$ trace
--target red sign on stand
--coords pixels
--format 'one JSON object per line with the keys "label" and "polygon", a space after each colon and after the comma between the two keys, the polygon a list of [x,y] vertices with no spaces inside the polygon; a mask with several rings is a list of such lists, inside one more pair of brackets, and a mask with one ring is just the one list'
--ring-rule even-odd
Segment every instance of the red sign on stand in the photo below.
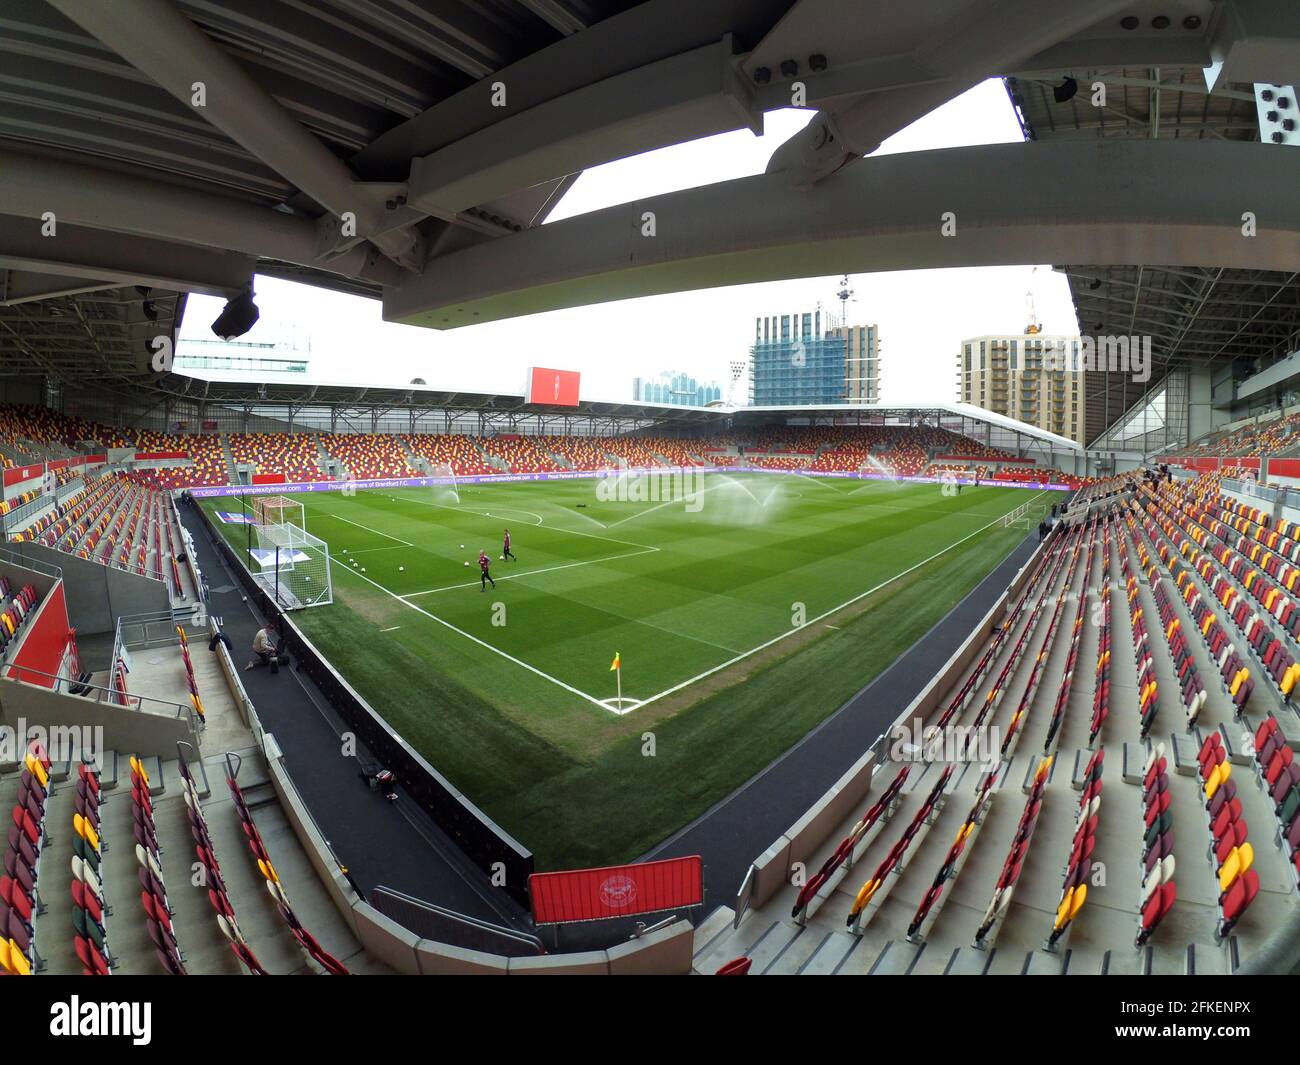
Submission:
{"label": "red sign on stand", "polygon": [[534,874],[529,879],[529,890],[535,922],[539,924],[555,924],[610,919],[696,906],[702,903],[702,858],[698,855],[687,857],[601,868]]}

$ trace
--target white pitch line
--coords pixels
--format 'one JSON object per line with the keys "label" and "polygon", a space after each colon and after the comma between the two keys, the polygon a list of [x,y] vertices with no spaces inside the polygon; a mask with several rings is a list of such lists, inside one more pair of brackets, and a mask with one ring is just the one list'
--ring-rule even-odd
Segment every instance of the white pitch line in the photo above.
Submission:
{"label": "white pitch line", "polygon": [[[622,540],[597,534],[588,533],[553,525],[550,529],[558,532],[590,538],[632,547],[646,549],[648,545]],[[471,511],[463,507],[455,507],[418,499],[408,499],[407,501],[423,505],[446,509],[465,514],[478,514],[482,512]]]}
{"label": "white pitch line", "polygon": [[[635,702],[634,706],[619,710],[605,704],[616,700],[600,700],[503,651],[413,603],[354,569],[344,566],[344,571],[357,576],[399,602],[490,651],[594,705],[620,716],[681,690],[783,640],[811,624],[818,622],[878,591],[911,572],[923,566],[984,531],[1003,518],[1003,514],[923,560],[894,575],[877,585],[808,620],[800,628],[793,628],[722,663],[643,700],[633,700],[624,696],[624,702]],[[572,530],[558,529],[563,532],[644,548],[645,546]],[[463,509],[419,500],[412,501],[456,511]],[[1039,490],[1027,503],[1047,493]],[[648,547],[647,552],[660,550]]]}
{"label": "white pitch line", "polygon": [[[608,524],[606,528],[611,529],[626,522],[639,518],[668,506],[676,504],[685,504],[690,502],[684,498],[668,500],[647,508],[620,520]],[[744,489],[754,502],[758,502],[756,497],[742,484],[732,478],[727,478],[726,482],[699,489],[696,495],[702,495],[707,492],[736,485]]]}
{"label": "white pitch line", "polygon": [[393,631],[396,631],[402,627],[400,626],[391,626],[393,627],[384,628],[378,631],[385,633]]}
{"label": "white pitch line", "polygon": [[[496,507],[498,512],[503,512],[522,514],[527,514],[537,519],[536,525],[542,525],[544,522],[544,518],[535,512],[525,510],[516,508],[504,507]],[[489,517],[495,516],[489,512],[483,512],[484,516]]]}
{"label": "white pitch line", "polygon": [[[509,573],[496,578],[498,582],[523,577],[621,559],[659,551],[659,548],[650,547],[638,551],[625,553],[589,560],[585,560],[536,569]],[[406,594],[401,597],[405,599],[465,588],[481,583],[481,581],[473,581]]]}
{"label": "white pitch line", "polygon": [[402,539],[372,528],[328,510],[322,510],[323,517],[331,517],[346,522],[373,534],[382,536],[386,538],[408,547],[415,547],[416,545]]}
{"label": "white pitch line", "polygon": [[417,612],[486,649],[596,706],[609,710],[601,701],[488,643],[400,596],[384,586],[353,569],[345,568],[343,572],[348,572],[375,587],[403,605]]}
{"label": "white pitch line", "polygon": [[[806,621],[803,626],[791,629],[759,645],[697,675],[641,701],[638,706],[646,705],[691,685],[785,639],[810,625],[820,621],[880,590],[911,572],[925,565],[994,525],[1006,515],[1000,515],[965,537],[955,541],[931,556],[895,574],[881,583]],[[1039,492],[1034,498],[1045,493]]]}

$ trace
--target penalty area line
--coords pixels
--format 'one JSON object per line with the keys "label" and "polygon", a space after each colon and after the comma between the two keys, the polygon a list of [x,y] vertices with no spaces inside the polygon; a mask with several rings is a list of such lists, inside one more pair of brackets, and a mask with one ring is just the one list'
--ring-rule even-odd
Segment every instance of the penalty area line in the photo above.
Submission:
{"label": "penalty area line", "polygon": [[618,713],[627,712],[613,710],[600,700],[517,658],[411,602],[365,575],[351,568],[345,568],[344,572],[350,573],[371,585],[400,603],[478,645],[592,704],[610,712]]}
{"label": "penalty area line", "polygon": [[408,547],[416,547],[415,544],[352,520],[327,509],[316,507],[315,510],[319,510],[323,517],[336,519],[348,523],[373,534],[381,536]]}
{"label": "penalty area line", "polygon": [[[650,547],[639,551],[623,553],[590,560],[584,560],[535,569],[506,574],[496,578],[498,582],[616,560],[634,557],[645,554],[658,552],[660,548]],[[401,597],[405,599],[472,587],[476,584],[481,584],[481,579],[407,594]]]}
{"label": "penalty area line", "polygon": [[[901,578],[938,558],[1001,521],[1005,514],[993,519],[973,532],[955,541],[929,557],[893,575],[879,584],[806,621],[803,625],[789,630],[730,659],[639,702],[638,707],[647,705],[681,690],[729,667],[833,615],[837,612],[879,591]],[[1028,503],[1045,493],[1040,491]]]}

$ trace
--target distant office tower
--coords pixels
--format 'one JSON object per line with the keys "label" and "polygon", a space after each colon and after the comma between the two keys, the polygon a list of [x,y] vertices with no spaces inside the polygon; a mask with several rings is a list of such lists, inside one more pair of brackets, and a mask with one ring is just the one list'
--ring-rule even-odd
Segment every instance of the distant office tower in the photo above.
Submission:
{"label": "distant office tower", "polygon": [[638,402],[669,404],[683,406],[702,407],[722,401],[722,386],[716,381],[699,381],[685,373],[665,371],[654,377],[636,377],[633,381],[633,401]]}
{"label": "distant office tower", "polygon": [[958,358],[958,400],[1007,416],[1085,445],[1085,382],[1087,373],[1080,359],[1080,337],[1037,334],[979,336],[964,340]]}
{"label": "distant office tower", "polygon": [[754,344],[751,348],[750,403],[761,406],[810,405],[850,403],[874,403],[879,401],[880,363],[878,326],[872,325],[846,326],[832,315],[818,312],[757,318]]}

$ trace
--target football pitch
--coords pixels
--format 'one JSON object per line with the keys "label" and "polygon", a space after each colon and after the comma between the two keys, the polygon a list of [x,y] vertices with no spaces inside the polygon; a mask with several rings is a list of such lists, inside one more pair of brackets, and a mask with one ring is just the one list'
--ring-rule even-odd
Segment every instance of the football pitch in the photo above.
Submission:
{"label": "football pitch", "polygon": [[[633,859],[741,784],[833,711],[937,622],[1027,533],[998,519],[1029,501],[1034,524],[1055,493],[981,486],[945,495],[940,486],[771,474],[712,474],[674,484],[577,480],[299,494],[308,530],[330,543],[335,604],[295,613],[295,621],[339,670],[432,764],[538,855],[539,869]],[[203,504],[237,550],[246,543],[246,529],[216,517],[239,503],[228,498]],[[483,548],[497,586],[482,590],[476,558]],[[501,559],[503,529],[509,527],[516,561]],[[617,652],[621,665],[621,703],[611,662]]]}

